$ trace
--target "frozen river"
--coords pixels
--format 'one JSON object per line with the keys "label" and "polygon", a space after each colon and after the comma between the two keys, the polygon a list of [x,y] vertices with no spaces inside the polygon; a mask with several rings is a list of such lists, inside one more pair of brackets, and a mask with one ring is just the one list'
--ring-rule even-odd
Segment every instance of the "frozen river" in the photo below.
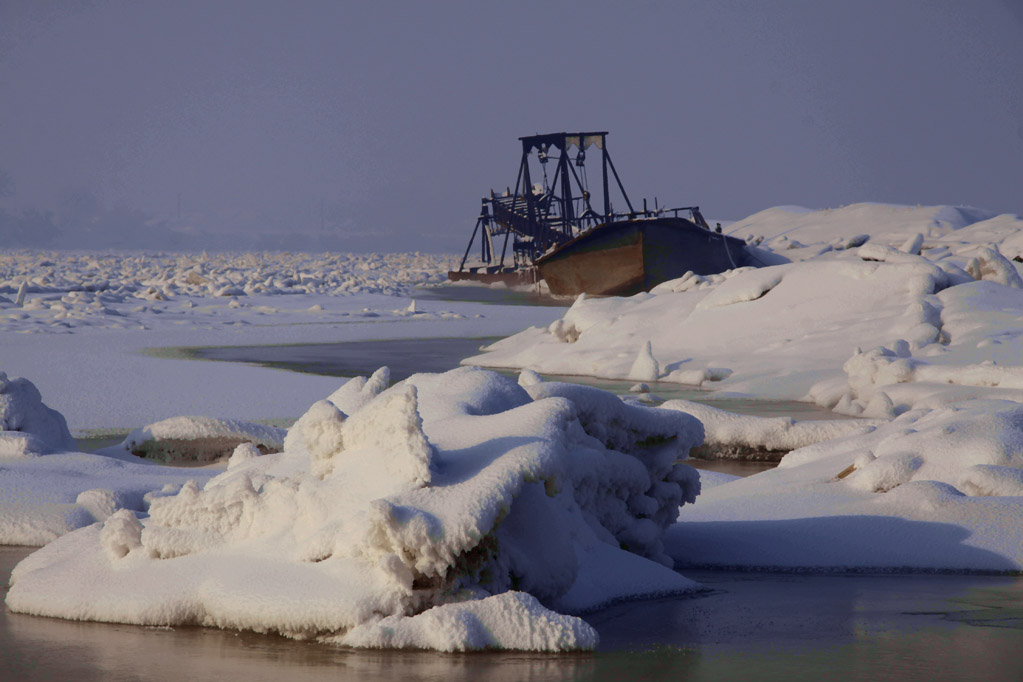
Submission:
{"label": "frozen river", "polygon": [[[704,584],[709,591],[694,598],[669,598],[620,604],[586,616],[601,635],[601,648],[593,654],[560,655],[509,653],[456,655],[427,652],[373,652],[348,650],[264,635],[197,628],[162,629],[70,622],[5,613],[0,623],[5,678],[32,680],[238,679],[427,680],[720,680],[751,676],[764,680],[818,680],[839,669],[846,680],[967,679],[1019,681],[1023,671],[1023,578],[961,575],[813,575],[686,570],[686,575]],[[444,371],[491,339],[475,338],[187,349],[187,354],[202,359],[253,363],[338,377],[368,373],[383,363],[390,366],[397,380],[417,371]],[[700,399],[726,409],[764,416],[793,415],[800,419],[834,418],[834,414],[804,403],[716,399],[713,394],[671,385],[653,385],[654,392],[668,398]],[[31,550],[0,547],[0,579],[4,584],[13,565]],[[739,468],[728,472],[747,476],[772,464],[725,462]],[[625,394],[630,384],[586,379],[587,383]]]}
{"label": "frozen river", "polygon": [[[964,575],[827,575],[685,570],[685,574],[709,589],[697,597],[658,599],[620,604],[585,616],[601,635],[601,646],[595,653],[561,655],[510,653],[456,655],[431,652],[355,651],[267,635],[192,627],[164,628],[73,622],[0,612],[0,680],[319,680],[619,680],[721,680],[743,678],[766,680],[815,680],[838,677],[848,680],[962,679],[1023,680],[1023,578]],[[486,337],[280,346],[210,347],[187,351],[195,358],[252,363],[333,376],[363,375],[386,363],[397,380],[415,371],[444,371],[489,341]],[[835,418],[834,414],[804,403],[728,399],[675,385],[652,384],[653,392],[663,397],[696,400],[738,412],[768,416],[790,415],[800,419]],[[5,592],[12,567],[33,550],[0,546],[0,592]],[[631,384],[567,377],[624,394]]]}

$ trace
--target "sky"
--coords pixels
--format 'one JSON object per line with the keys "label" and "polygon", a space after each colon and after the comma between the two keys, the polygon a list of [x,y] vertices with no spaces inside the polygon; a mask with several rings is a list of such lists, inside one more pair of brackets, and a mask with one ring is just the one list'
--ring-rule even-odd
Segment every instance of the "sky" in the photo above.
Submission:
{"label": "sky", "polygon": [[971,205],[1000,212],[1023,213],[1023,0],[909,0],[596,2],[394,2],[219,0],[54,2],[50,0],[0,0],[0,219],[0,242],[48,239],[53,246],[178,245],[224,248],[279,247],[342,243],[352,250],[460,251],[468,240],[484,193],[515,184],[522,135],[577,130],[609,130],[608,148],[633,202],[644,196],[672,205],[699,205],[709,219],[738,219],[774,205],[833,207],[861,201]]}

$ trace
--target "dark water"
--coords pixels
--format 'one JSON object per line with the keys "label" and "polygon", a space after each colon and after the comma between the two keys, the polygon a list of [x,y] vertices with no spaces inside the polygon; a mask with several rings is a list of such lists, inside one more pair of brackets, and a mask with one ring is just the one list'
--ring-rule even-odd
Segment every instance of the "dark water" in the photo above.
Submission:
{"label": "dark water", "polygon": [[483,337],[479,338],[441,338],[313,344],[179,348],[186,356],[199,359],[248,363],[312,374],[340,377],[367,376],[383,365],[390,367],[392,380],[398,381],[418,372],[443,372],[458,367],[461,359],[479,353],[480,348],[496,341],[501,337]]}
{"label": "dark water", "polygon": [[111,433],[100,435],[88,435],[75,438],[76,448],[81,452],[93,452],[100,449],[121,444],[130,432],[125,430],[123,432]]}
{"label": "dark water", "polygon": [[[411,680],[516,682],[526,680],[854,680],[975,680],[1019,682],[1023,667],[1023,579],[975,576],[822,576],[696,571],[687,573],[710,590],[697,597],[660,599],[618,605],[586,616],[602,637],[598,652],[566,655],[507,653],[446,654],[427,652],[357,651],[251,633],[189,627],[166,629],[67,621],[0,612],[0,679],[32,682],[46,680],[211,680],[274,680]],[[0,594],[5,595],[10,569],[32,549],[0,546]]]}
{"label": "dark water", "polygon": [[[368,375],[383,365],[390,367],[392,380],[401,380],[417,372],[442,372],[458,367],[462,359],[478,354],[482,348],[496,341],[501,337],[480,337],[476,338],[435,338],[312,344],[178,348],[175,354],[197,359],[247,363],[313,374],[340,377]],[[767,417],[790,416],[796,420],[842,419],[843,417],[811,403],[722,397],[712,392],[672,383],[648,382],[652,395],[664,400],[683,399],[706,404],[737,413]],[[629,395],[634,381],[608,380],[582,376],[548,375],[546,379],[594,386],[621,395]],[[517,376],[516,371],[503,371],[506,375]]]}
{"label": "dark water", "polygon": [[[699,403],[740,414],[763,417],[791,417],[797,420],[828,420],[849,418],[812,403],[784,400],[764,400],[729,396],[699,389],[695,387],[665,382],[645,382],[650,389],[650,395],[660,399],[650,404],[657,405],[663,400],[681,399]],[[562,381],[592,386],[620,395],[639,395],[631,393],[631,388],[636,385],[635,381],[614,380],[572,375],[545,375],[544,378],[553,381]]]}

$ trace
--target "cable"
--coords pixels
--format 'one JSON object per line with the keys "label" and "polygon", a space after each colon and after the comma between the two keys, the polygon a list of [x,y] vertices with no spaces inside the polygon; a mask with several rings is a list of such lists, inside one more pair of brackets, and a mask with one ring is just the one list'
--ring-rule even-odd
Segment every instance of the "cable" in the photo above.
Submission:
{"label": "cable", "polygon": [[728,247],[727,239],[722,235],[720,235],[723,241],[723,245],[725,250],[733,269],[737,269],[738,267],[735,262],[732,256]]}

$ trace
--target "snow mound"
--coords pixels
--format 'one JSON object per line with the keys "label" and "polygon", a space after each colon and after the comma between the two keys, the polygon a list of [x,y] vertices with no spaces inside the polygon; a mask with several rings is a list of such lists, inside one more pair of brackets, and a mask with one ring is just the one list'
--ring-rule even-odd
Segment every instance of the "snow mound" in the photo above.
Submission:
{"label": "snow mound", "polygon": [[63,416],[43,403],[40,392],[32,382],[24,378],[9,379],[6,373],[0,371],[0,457],[8,457],[74,450],[75,445]]}
{"label": "snow mound", "polygon": [[890,245],[902,244],[918,232],[928,238],[936,238],[944,236],[978,222],[995,217],[995,213],[976,208],[941,205],[937,206],[912,206],[871,203],[858,203],[834,209],[810,210],[799,207],[781,207],[771,208],[752,215],[729,226],[728,233],[734,236],[762,235],[767,243],[782,236],[805,243],[821,243],[838,245],[845,249],[850,238],[868,231],[872,242],[878,240]]}
{"label": "snow mound", "polygon": [[[861,448],[872,455],[870,459],[845,479],[849,484],[861,489],[877,492],[887,491],[913,480],[937,481],[955,487],[967,471],[978,465],[991,465],[1023,471],[1023,405],[1009,402],[977,400],[948,407],[936,409],[924,415],[907,413],[880,430],[881,434],[875,443]],[[996,474],[988,471],[989,480],[995,480]],[[972,471],[972,475],[981,480],[980,472]]]}
{"label": "snow mound", "polygon": [[362,648],[433,649],[443,651],[461,651],[491,649],[546,651],[590,650],[595,648],[599,639],[596,631],[581,619],[556,613],[545,608],[530,594],[519,592],[507,592],[474,602],[440,605],[411,618],[391,616],[358,626],[336,640],[338,644]]}
{"label": "snow mound", "polygon": [[349,380],[326,399],[345,414],[352,414],[370,401],[390,385],[390,371],[388,367],[381,367],[368,378],[360,376]]}
{"label": "snow mound", "polygon": [[742,277],[732,277],[728,281],[717,287],[697,305],[697,310],[706,310],[717,307],[731,305],[759,299],[778,285],[784,276],[784,269],[776,268],[768,268],[761,270],[751,270]]}
{"label": "snow mound", "polygon": [[646,341],[644,345],[638,353],[628,374],[628,379],[636,381],[656,381],[659,377],[660,371],[658,362],[653,355],[650,341]]}
{"label": "snow mound", "polygon": [[682,411],[695,417],[702,422],[705,432],[704,444],[690,451],[693,456],[712,459],[780,460],[783,455],[799,448],[836,438],[869,433],[877,426],[886,422],[882,420],[824,420],[796,421],[789,417],[778,417],[768,418],[737,414],[710,406],[674,398],[660,405],[660,409]]}
{"label": "snow mound", "polygon": [[977,255],[970,259],[965,268],[966,272],[970,274],[975,280],[987,280],[1018,289],[1023,289],[1023,280],[1012,264],[1003,256],[995,244],[978,247],[976,251]]}
{"label": "snow mound", "polygon": [[1023,497],[1023,467],[1016,467],[982,464],[978,464],[970,467],[959,475],[956,487],[961,490],[967,495],[976,496],[1008,496]]}
{"label": "snow mound", "polygon": [[318,402],[290,431],[282,453],[242,458],[204,487],[189,482],[176,493],[151,498],[148,519],[120,510],[98,524],[63,536],[18,565],[6,603],[14,611],[69,618],[161,625],[190,623],[326,639],[359,646],[431,647],[448,651],[498,647],[543,650],[594,648],[596,635],[581,621],[552,613],[549,609],[579,613],[621,598],[691,591],[697,586],[671,570],[661,536],[700,489],[696,472],[680,462],[703,437],[699,422],[686,414],[625,405],[615,396],[595,389],[546,383],[523,388],[511,379],[470,367],[438,375],[416,375],[386,390],[347,416],[329,401]]}
{"label": "snow mound", "polygon": [[[746,269],[711,278],[696,288],[623,298],[587,299],[574,304],[555,331],[530,329],[491,345],[485,352],[462,362],[480,366],[528,368],[547,374],[582,375],[645,381],[652,379],[653,365],[644,350],[647,340],[655,351],[660,380],[695,385],[714,380],[724,389],[786,399],[802,399],[818,380],[841,376],[841,368],[856,345],[869,348],[907,337],[919,348],[941,341],[941,317],[933,295],[949,282],[945,271],[925,259],[902,254],[914,262],[898,263],[864,261],[851,252],[845,260],[800,262],[757,269]],[[573,330],[568,344],[565,329]]]}
{"label": "snow mound", "polygon": [[123,449],[137,456],[163,463],[192,462],[207,463],[229,456],[240,444],[251,443],[257,446],[262,453],[278,452],[282,449],[286,430],[243,421],[201,417],[180,416],[163,420],[131,432],[120,445]]}
{"label": "snow mound", "polygon": [[669,552],[679,563],[724,566],[839,569],[1020,571],[1023,567],[1023,545],[1020,541],[1019,519],[1023,517],[1023,405],[1014,401],[970,400],[938,408],[911,410],[869,432],[826,441],[789,452],[776,469],[707,489],[693,506],[684,508],[665,540]]}
{"label": "snow mound", "polygon": [[5,460],[0,468],[0,545],[42,546],[72,531],[115,516],[119,510],[146,511],[153,499],[177,493],[188,480],[203,483],[217,473],[199,469],[154,466],[141,460],[135,463],[107,456],[82,453],[62,452],[44,456]]}

